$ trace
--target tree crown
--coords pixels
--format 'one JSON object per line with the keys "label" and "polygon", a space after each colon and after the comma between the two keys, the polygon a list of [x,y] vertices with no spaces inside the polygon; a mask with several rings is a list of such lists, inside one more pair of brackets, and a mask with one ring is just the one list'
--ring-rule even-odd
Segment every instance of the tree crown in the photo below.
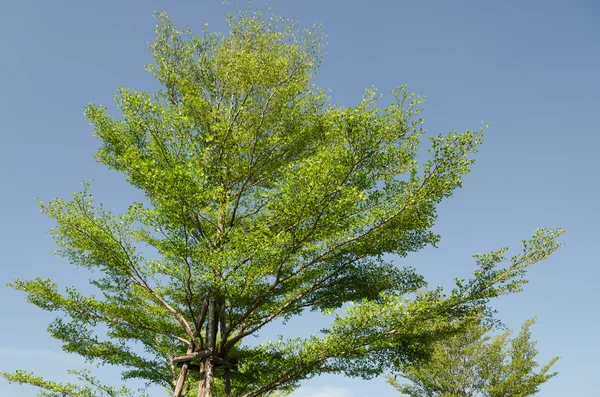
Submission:
{"label": "tree crown", "polygon": [[[52,230],[61,253],[73,264],[100,272],[91,283],[102,291],[101,296],[86,295],[73,288],[62,290],[50,280],[16,281],[12,287],[27,292],[29,301],[43,309],[63,313],[48,329],[64,348],[95,362],[124,366],[123,378],[138,378],[172,389],[177,397],[199,388],[199,395],[211,396],[214,389],[228,396],[252,397],[294,388],[299,380],[321,373],[343,373],[368,377],[378,374],[399,357],[407,362],[428,354],[432,342],[460,327],[460,322],[485,309],[488,299],[521,288],[525,268],[556,251],[558,231],[539,230],[520,255],[511,258],[508,267],[498,268],[505,250],[477,257],[478,269],[471,280],[460,282],[448,296],[436,289],[408,302],[405,298],[426,284],[412,268],[401,269],[384,259],[385,254],[404,256],[439,240],[432,230],[436,205],[459,187],[473,160],[471,156],[483,140],[482,130],[431,137],[431,158],[419,166],[416,156],[424,132],[419,116],[422,100],[402,87],[392,92],[394,100],[384,108],[378,106],[379,94],[370,89],[355,107],[331,106],[323,92],[310,84],[320,62],[321,41],[318,29],[300,31],[285,19],[243,12],[229,16],[229,36],[205,31],[199,36],[175,29],[167,15],[157,13],[156,41],[149,46],[154,60],[147,68],[164,87],[153,95],[121,87],[115,97],[122,116],[111,116],[106,108],[92,104],[84,110],[102,144],[96,156],[99,163],[124,174],[130,183],[145,193],[146,202],[133,204],[120,216],[94,203],[88,187],[69,200],[57,199],[39,205],[58,225]],[[275,319],[287,319],[309,309],[330,312],[352,303],[346,314],[337,314],[331,327],[306,339],[277,341],[252,347],[242,342]],[[58,391],[61,386],[22,373],[3,375],[10,380],[35,384],[58,395],[94,397],[93,391]],[[158,260],[144,256],[144,246],[157,251]],[[104,338],[98,336],[98,323],[109,329]]]}

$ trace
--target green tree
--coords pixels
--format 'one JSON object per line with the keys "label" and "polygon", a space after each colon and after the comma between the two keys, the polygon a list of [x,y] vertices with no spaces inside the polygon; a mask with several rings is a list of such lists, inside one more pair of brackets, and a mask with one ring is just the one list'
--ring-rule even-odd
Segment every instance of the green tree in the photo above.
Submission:
{"label": "green tree", "polygon": [[538,363],[534,360],[538,352],[535,347],[536,342],[531,340],[530,327],[536,320],[529,320],[524,323],[520,332],[514,339],[510,339],[510,331],[494,337],[486,336],[492,329],[480,324],[476,324],[468,328],[463,332],[436,343],[434,351],[429,360],[407,365],[401,365],[398,369],[402,377],[410,383],[402,383],[399,376],[388,377],[388,381],[399,391],[411,397],[527,397],[537,393],[540,385],[558,374],[549,372],[552,365],[557,361],[558,357],[551,359],[549,363],[538,370]]}
{"label": "green tree", "polygon": [[[49,327],[50,334],[62,341],[64,350],[101,364],[123,366],[123,379],[137,378],[166,387],[175,397],[193,395],[208,397],[215,395],[254,397],[293,390],[300,380],[325,372],[367,377],[382,373],[397,356],[408,362],[426,355],[432,342],[460,328],[462,322],[485,310],[488,299],[521,289],[526,267],[552,254],[559,246],[555,239],[562,231],[539,230],[521,253],[502,265],[505,250],[477,257],[478,271],[446,295],[439,288],[411,300],[406,299],[426,283],[412,268],[401,269],[383,260],[383,254],[405,255],[439,241],[431,229],[436,216],[435,206],[459,187],[483,138],[482,132],[453,133],[431,139],[431,158],[420,166],[415,158],[423,132],[418,116],[422,100],[401,88],[393,91],[394,99],[385,109],[377,106],[379,95],[369,90],[356,107],[331,106],[325,94],[310,83],[320,64],[321,42],[319,29],[300,30],[287,20],[242,10],[229,17],[229,35],[204,31],[201,36],[175,29],[167,15],[159,14],[155,42],[149,46],[154,60],[147,68],[164,87],[153,95],[122,87],[115,98],[123,116],[113,118],[103,106],[91,105],[84,110],[102,144],[96,156],[98,162],[125,175],[128,182],[145,193],[145,203],[133,203],[126,212],[117,216],[94,202],[88,186],[69,201],[58,199],[39,205],[56,223],[53,233],[61,253],[74,265],[96,271],[92,284],[102,294],[89,296],[72,287],[63,289],[50,280],[15,281],[11,286],[27,293],[28,301],[43,309],[62,313]],[[243,342],[274,320],[286,320],[307,310],[320,311],[334,316],[331,326],[305,339],[282,339],[254,346]],[[56,396],[116,396],[101,389],[68,392],[29,373],[3,374],[10,381],[36,384]],[[147,246],[158,253],[149,259]],[[345,314],[338,310],[348,304]]]}

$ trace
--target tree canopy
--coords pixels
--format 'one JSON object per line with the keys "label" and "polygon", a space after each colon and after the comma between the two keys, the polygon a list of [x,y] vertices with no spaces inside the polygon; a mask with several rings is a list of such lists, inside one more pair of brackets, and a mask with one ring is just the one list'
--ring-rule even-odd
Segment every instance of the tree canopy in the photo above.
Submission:
{"label": "tree canopy", "polygon": [[535,360],[537,355],[536,342],[531,340],[530,328],[536,320],[529,320],[524,323],[520,332],[515,338],[510,339],[510,331],[492,337],[487,335],[492,329],[480,324],[474,324],[465,331],[436,343],[433,354],[429,359],[417,364],[404,365],[399,368],[400,374],[410,383],[403,383],[398,376],[389,377],[388,381],[400,392],[411,397],[525,397],[537,394],[540,385],[558,374],[549,370],[559,357],[552,358],[548,363],[538,370],[539,365]]}
{"label": "tree canopy", "polygon": [[[147,69],[163,86],[154,95],[121,87],[115,97],[121,116],[112,116],[106,107],[91,104],[84,110],[102,144],[95,156],[99,163],[123,174],[128,182],[145,193],[145,202],[134,202],[125,213],[115,214],[93,200],[89,184],[69,200],[57,199],[41,204],[42,211],[57,223],[52,232],[63,256],[76,266],[96,271],[91,283],[100,294],[85,293],[74,287],[62,288],[50,280],[15,281],[11,286],[26,293],[29,301],[42,309],[59,313],[48,332],[63,343],[63,349],[97,363],[123,367],[123,380],[136,378],[166,387],[174,396],[270,396],[296,388],[301,380],[320,374],[337,373],[368,378],[380,374],[399,362],[410,362],[429,355],[434,341],[451,334],[488,309],[487,301],[502,294],[521,290],[526,268],[552,254],[559,246],[555,239],[563,231],[539,229],[520,254],[507,258],[505,249],[476,257],[476,271],[471,279],[459,281],[450,293],[437,289],[414,295],[426,282],[414,269],[397,267],[385,255],[406,256],[440,240],[431,228],[436,218],[436,205],[459,187],[483,138],[482,129],[431,137],[430,159],[420,163],[416,158],[424,133],[420,114],[423,100],[400,86],[387,106],[379,105],[380,95],[369,89],[354,108],[331,105],[325,93],[310,83],[321,62],[322,42],[318,28],[301,30],[285,19],[242,10],[229,16],[229,34],[205,31],[199,36],[175,28],[169,16],[157,13],[156,41],[149,46],[154,60]],[[255,346],[243,342],[274,320],[288,320],[309,309],[333,315],[331,326],[305,339],[283,338]],[[2,374],[10,381],[33,384],[45,390],[46,395],[75,397],[116,396],[128,390],[58,385],[24,372]]]}

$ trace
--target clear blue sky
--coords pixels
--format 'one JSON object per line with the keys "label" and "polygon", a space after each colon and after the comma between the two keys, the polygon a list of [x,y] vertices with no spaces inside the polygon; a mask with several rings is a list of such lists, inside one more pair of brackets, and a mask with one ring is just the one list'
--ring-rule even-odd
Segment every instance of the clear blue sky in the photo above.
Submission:
{"label": "clear blue sky", "polygon": [[[518,328],[524,320],[537,315],[538,323],[533,329],[542,361],[559,354],[562,358],[555,367],[561,373],[542,388],[540,397],[596,397],[600,331],[598,287],[600,273],[598,257],[600,216],[597,204],[600,193],[597,154],[600,143],[597,117],[600,113],[600,3],[593,0],[465,1],[278,1],[269,2],[274,12],[300,21],[304,25],[322,22],[329,43],[317,84],[330,90],[334,103],[354,105],[366,87],[374,85],[385,92],[408,81],[412,90],[427,97],[424,116],[429,133],[478,128],[482,120],[491,124],[490,134],[461,190],[441,205],[436,230],[443,236],[438,249],[427,249],[402,260],[402,265],[413,265],[429,278],[431,285],[449,285],[453,277],[467,277],[474,268],[469,254],[511,245],[517,248],[520,240],[531,236],[537,227],[564,227],[566,245],[555,256],[531,269],[530,282],[523,293],[496,301],[500,317],[510,328]],[[65,379],[65,369],[81,366],[81,359],[61,352],[60,345],[46,334],[45,327],[54,316],[27,305],[22,294],[2,286],[15,278],[51,277],[64,284],[84,284],[88,277],[48,252],[54,247],[46,230],[53,225],[38,212],[34,198],[66,197],[81,188],[81,179],[96,179],[92,186],[95,196],[117,211],[139,196],[119,176],[96,165],[92,156],[98,145],[81,111],[89,101],[111,106],[112,94],[120,85],[151,91],[157,85],[141,68],[150,58],[145,44],[153,39],[154,9],[167,11],[179,27],[187,25],[198,32],[206,21],[211,29],[224,30],[224,17],[229,8],[218,1],[115,1],[24,1],[3,2],[0,13],[0,238],[2,253],[0,273],[0,370],[26,368],[53,379]],[[382,380],[365,381],[327,375],[307,382],[294,396],[347,397],[369,396],[390,397],[399,395]],[[310,315],[283,328],[274,326],[260,337],[277,332],[300,334],[317,331],[319,320]],[[35,396],[35,389],[0,383],[0,396]],[[99,369],[102,378],[118,384],[118,371]]]}

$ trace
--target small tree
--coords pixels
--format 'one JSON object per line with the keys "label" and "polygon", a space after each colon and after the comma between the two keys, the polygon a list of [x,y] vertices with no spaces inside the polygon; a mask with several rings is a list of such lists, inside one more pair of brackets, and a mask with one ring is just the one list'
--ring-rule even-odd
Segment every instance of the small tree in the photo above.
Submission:
{"label": "small tree", "polygon": [[450,338],[437,343],[430,359],[419,363],[403,365],[398,368],[402,377],[411,383],[401,383],[398,377],[389,377],[388,380],[398,391],[411,397],[473,397],[477,396],[494,397],[527,397],[537,393],[539,386],[558,374],[549,372],[552,365],[557,361],[558,357],[553,358],[550,362],[538,370],[538,364],[535,360],[537,352],[534,341],[530,340],[530,326],[536,321],[530,320],[523,324],[521,331],[514,339],[510,339],[510,331],[494,337],[486,336],[491,329],[482,325],[477,324]]}
{"label": "small tree", "polygon": [[[418,114],[422,100],[399,87],[390,106],[379,108],[375,91],[369,91],[356,107],[330,106],[324,93],[309,84],[319,65],[321,47],[318,30],[298,31],[291,22],[242,11],[229,17],[229,36],[206,31],[201,38],[175,29],[167,15],[158,14],[157,40],[150,46],[155,61],[147,68],[164,87],[153,96],[123,87],[115,96],[123,117],[113,117],[101,106],[89,105],[85,111],[102,143],[97,155],[98,162],[124,174],[130,184],[145,192],[147,203],[134,203],[119,216],[94,203],[87,187],[70,201],[59,199],[41,205],[43,212],[57,222],[53,233],[63,255],[76,265],[97,271],[92,284],[102,292],[101,296],[84,295],[73,288],[62,290],[50,280],[16,281],[12,287],[27,292],[29,301],[43,309],[63,313],[48,329],[52,336],[62,341],[64,349],[96,362],[124,367],[123,379],[137,378],[166,387],[176,397],[196,394],[201,397],[217,395],[253,397],[291,390],[303,379],[327,372],[367,377],[381,373],[399,354],[407,363],[426,354],[432,342],[452,332],[473,315],[481,312],[489,299],[521,288],[525,268],[555,252],[560,231],[541,230],[505,268],[498,267],[506,250],[478,257],[478,269],[472,280],[460,283],[448,296],[436,289],[409,302],[405,297],[425,285],[423,278],[410,269],[402,269],[383,260],[383,254],[407,255],[439,240],[432,230],[436,205],[458,188],[483,137],[481,132],[454,133],[432,139],[431,158],[420,167],[415,159],[423,132]],[[242,343],[275,319],[285,320],[309,310],[332,313],[353,301],[345,314],[336,314],[331,326],[307,339],[283,339],[255,346]],[[70,389],[23,372],[3,375],[10,381],[35,384],[55,396],[118,395],[103,388]],[[156,250],[161,258],[151,260],[142,254],[144,245]],[[101,339],[98,335],[100,323],[109,331]]]}

